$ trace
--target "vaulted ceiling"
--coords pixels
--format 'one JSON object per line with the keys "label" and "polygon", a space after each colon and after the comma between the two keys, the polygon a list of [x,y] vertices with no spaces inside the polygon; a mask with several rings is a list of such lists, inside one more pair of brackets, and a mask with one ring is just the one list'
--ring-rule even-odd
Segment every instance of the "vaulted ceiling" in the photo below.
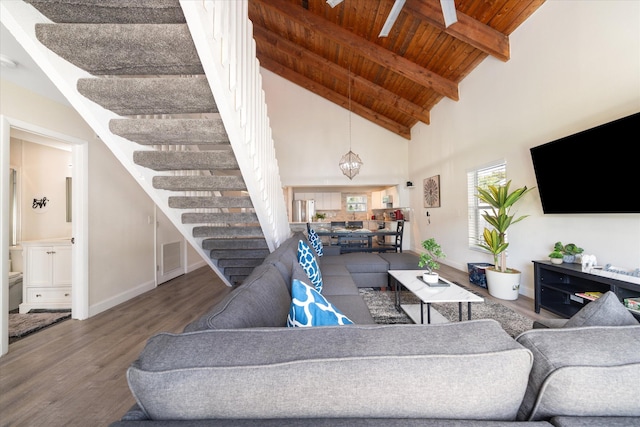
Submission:
{"label": "vaulted ceiling", "polygon": [[249,0],[249,17],[253,23],[258,57],[262,67],[409,140],[412,127],[419,122],[430,124],[430,110],[444,97],[457,101],[461,97],[457,85],[489,55],[505,63],[510,57],[509,35],[536,11],[546,0],[455,0],[457,22],[446,28],[439,0],[407,0],[387,37],[378,36],[394,4],[394,0],[344,0],[333,8],[324,0]]}

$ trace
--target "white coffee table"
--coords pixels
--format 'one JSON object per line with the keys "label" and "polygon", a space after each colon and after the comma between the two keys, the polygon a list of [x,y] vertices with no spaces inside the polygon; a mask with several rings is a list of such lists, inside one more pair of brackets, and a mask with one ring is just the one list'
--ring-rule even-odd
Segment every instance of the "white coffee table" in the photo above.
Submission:
{"label": "white coffee table", "polygon": [[[389,270],[388,272],[394,280],[395,286],[396,308],[404,310],[409,317],[416,323],[424,324],[425,310],[426,303],[426,310],[427,324],[434,323],[446,323],[448,320],[435,311],[431,313],[431,303],[446,303],[457,302],[459,306],[459,320],[462,321],[462,302],[468,303],[468,319],[471,320],[471,302],[484,302],[484,299],[449,281],[440,277],[440,281],[449,286],[430,286],[420,279],[424,270]],[[411,292],[420,299],[420,304],[402,304],[400,292],[402,286]]]}

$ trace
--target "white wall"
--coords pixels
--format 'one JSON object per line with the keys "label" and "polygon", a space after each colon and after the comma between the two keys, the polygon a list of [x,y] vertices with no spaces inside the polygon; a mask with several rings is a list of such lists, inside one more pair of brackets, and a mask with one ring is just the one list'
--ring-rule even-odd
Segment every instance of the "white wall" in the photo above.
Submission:
{"label": "white wall", "polygon": [[[71,176],[72,153],[70,149],[67,151],[16,138],[11,138],[11,165],[19,168],[20,175],[19,179],[20,187],[19,191],[20,209],[20,226],[19,240],[24,241],[54,238],[71,237],[71,223],[66,221],[66,178]],[[48,199],[45,206],[33,208],[33,200],[44,198]]]}
{"label": "white wall", "polygon": [[4,80],[0,80],[0,113],[17,120],[89,142],[89,204],[89,300],[91,315],[108,306],[110,301],[118,301],[120,295],[130,293],[137,288],[154,282],[154,270],[153,225],[147,224],[147,215],[153,216],[153,203],[101,142],[96,138],[95,134],[73,109],[52,101]]}
{"label": "white wall", "polygon": [[[419,190],[412,194],[412,204],[420,221],[412,221],[412,241],[418,243],[426,238],[436,237],[448,256],[445,263],[466,271],[466,262],[492,262],[491,256],[467,249],[467,171],[500,159],[507,160],[507,173],[514,186],[535,186],[535,178],[529,152],[530,148],[621,117],[640,111],[640,1],[600,1],[592,0],[586,2],[548,1],[523,25],[510,36],[512,57],[506,64],[489,57],[460,84],[460,102],[444,100],[432,110],[430,126],[419,124],[413,128],[413,141],[409,149],[410,179],[417,183],[430,176],[441,174],[442,208],[430,209],[431,225],[427,224]],[[531,260],[546,259],[555,241],[573,242],[584,248],[586,253],[595,254],[600,264],[610,263],[625,268],[640,268],[640,215],[543,215],[538,192],[534,190],[519,204],[518,213],[532,216],[511,227],[508,265],[523,271],[522,293],[533,296],[533,269]],[[581,185],[584,179],[566,185]]]}
{"label": "white wall", "polygon": [[351,148],[363,160],[363,165],[358,175],[351,180],[340,172],[338,164],[342,156],[349,151],[349,114],[347,110],[320,97],[305,89],[291,83],[271,72],[261,69],[269,117],[283,186],[307,186],[396,185],[405,183],[408,175],[407,160],[409,141],[355,114],[351,117]]}
{"label": "white wall", "polygon": [[[408,141],[354,115],[353,150],[360,154],[365,164],[360,175],[350,182],[339,173],[337,161],[348,149],[348,121],[345,110],[263,69],[264,85],[283,184],[289,186],[343,184],[363,185],[393,177],[395,185],[411,180],[416,188],[407,192],[411,201],[410,237],[417,252],[423,239],[436,236],[447,254],[446,264],[466,271],[468,262],[492,262],[491,256],[467,248],[467,171],[497,160],[507,160],[508,175],[516,186],[536,186],[529,151],[531,147],[640,111],[640,1],[548,1],[510,36],[511,58],[507,63],[489,57],[460,84],[460,101],[442,100],[431,112],[431,125],[417,124],[412,130],[412,140]],[[531,260],[545,259],[555,241],[574,242],[597,256],[600,263],[609,262],[622,267],[640,267],[640,215],[543,215],[538,193],[534,190],[521,203],[518,212],[532,216],[510,229],[509,266],[523,270],[522,293],[533,297],[533,272]],[[438,174],[441,180],[441,208],[429,208],[431,224],[427,224],[421,191],[423,179]],[[406,164],[410,175],[404,176]]]}

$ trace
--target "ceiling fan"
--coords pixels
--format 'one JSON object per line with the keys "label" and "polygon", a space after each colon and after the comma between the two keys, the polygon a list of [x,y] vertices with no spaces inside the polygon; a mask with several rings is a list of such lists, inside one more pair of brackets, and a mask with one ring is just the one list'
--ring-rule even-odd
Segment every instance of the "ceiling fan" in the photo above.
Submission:
{"label": "ceiling fan", "polygon": [[[407,0],[396,0],[378,37],[387,37],[399,15],[402,8]],[[439,0],[442,8],[445,23],[445,27],[448,27],[457,21],[457,17],[454,0]],[[325,0],[332,8],[341,3],[344,0]]]}

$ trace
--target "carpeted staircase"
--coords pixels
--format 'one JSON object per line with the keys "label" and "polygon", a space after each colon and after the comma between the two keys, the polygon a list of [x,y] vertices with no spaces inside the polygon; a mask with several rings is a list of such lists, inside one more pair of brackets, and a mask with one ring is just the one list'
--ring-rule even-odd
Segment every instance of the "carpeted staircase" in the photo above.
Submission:
{"label": "carpeted staircase", "polygon": [[183,233],[192,233],[231,285],[239,283],[258,265],[270,251],[228,137],[178,0],[111,0],[100,2],[89,0],[26,0],[54,23],[36,24],[36,36],[48,49],[92,75],[77,81],[77,89],[80,94],[119,116],[109,121],[109,129],[113,134],[139,144],[139,150],[133,152],[133,160],[136,165],[156,171],[152,183],[155,190],[172,192],[165,209],[179,209],[182,213]]}

